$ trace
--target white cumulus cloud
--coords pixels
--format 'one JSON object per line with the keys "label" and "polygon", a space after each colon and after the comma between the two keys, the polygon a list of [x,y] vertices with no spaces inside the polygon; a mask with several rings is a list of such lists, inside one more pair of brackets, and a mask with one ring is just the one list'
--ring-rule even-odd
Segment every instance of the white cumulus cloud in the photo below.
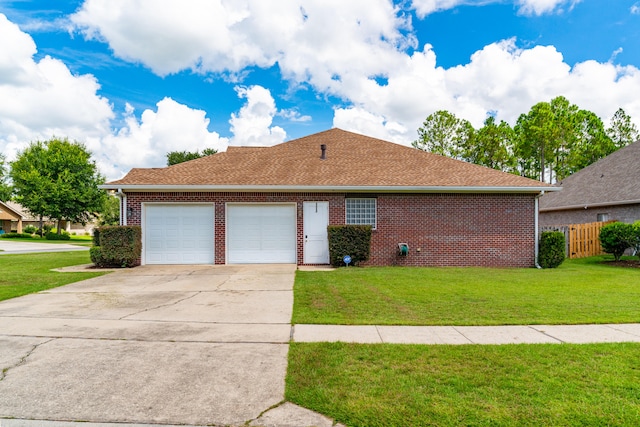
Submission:
{"label": "white cumulus cloud", "polygon": [[383,87],[363,77],[353,84],[343,85],[342,90],[353,103],[352,107],[335,110],[334,125],[371,134],[381,138],[408,143],[416,138],[416,131],[426,117],[437,110],[446,109],[470,121],[476,128],[481,126],[490,112],[513,125],[520,114],[525,113],[537,102],[548,101],[561,94],[582,108],[593,111],[606,122],[620,106],[638,122],[640,118],[640,102],[634,94],[640,93],[640,71],[637,67],[587,61],[570,66],[554,46],[538,46],[528,49],[517,48],[515,38],[494,43],[473,54],[470,63],[447,69],[437,66],[434,52],[427,45],[422,52],[414,53],[389,72],[387,84]]}
{"label": "white cumulus cloud", "polygon": [[188,69],[204,73],[239,73],[248,66],[268,67],[278,62],[283,74],[288,78],[304,81],[309,79],[314,86],[327,90],[334,86],[334,79],[349,73],[377,70],[382,71],[386,62],[396,58],[398,45],[415,44],[414,40],[403,35],[400,30],[408,26],[408,21],[400,17],[395,6],[387,0],[287,0],[272,2],[253,0],[226,2],[219,0],[192,0],[188,2],[177,0],[141,0],[134,2],[126,0],[86,0],[78,12],[71,16],[71,20],[87,37],[103,40],[113,49],[115,55],[133,62],[141,62],[160,76]]}
{"label": "white cumulus cloud", "polygon": [[[35,140],[47,140],[54,136],[64,137],[84,143],[92,152],[102,172],[110,179],[118,178],[134,167],[163,167],[166,163],[166,153],[172,151],[200,151],[205,148],[224,150],[231,141],[208,129],[210,121],[204,111],[191,108],[170,98],[164,98],[156,104],[156,108],[142,111],[138,117],[132,106],[127,106],[120,128],[112,129],[115,115],[107,99],[96,94],[101,87],[92,75],[73,75],[63,62],[47,56],[37,62],[32,59],[37,50],[33,39],[0,13],[0,39],[6,42],[0,44],[0,149],[11,161],[19,151]],[[284,141],[286,134],[282,128],[270,125],[278,111],[269,90],[259,86],[246,87],[237,87],[238,96],[247,100],[238,113],[231,115],[230,124],[233,135],[232,142],[236,145],[273,145]],[[281,113],[291,120],[305,121],[309,119],[292,110]]]}
{"label": "white cumulus cloud", "polygon": [[125,125],[113,134],[105,135],[102,139],[101,148],[97,155],[98,162],[104,172],[110,177],[119,177],[134,167],[161,167],[166,165],[166,153],[173,151],[200,151],[206,148],[213,148],[219,150],[227,149],[228,139],[208,130],[209,121],[204,111],[192,109],[169,98],[165,98],[156,104],[157,110],[147,109],[137,118],[132,107],[128,104],[125,116]]}
{"label": "white cumulus cloud", "polygon": [[[516,5],[520,14],[541,16],[545,14],[558,13],[573,9],[574,6],[583,0],[513,0],[514,5]],[[505,0],[412,0],[411,4],[419,18],[423,18],[430,14],[454,8],[460,6],[482,6],[494,3],[505,3]]]}
{"label": "white cumulus cloud", "polygon": [[579,3],[583,0],[516,0],[520,7],[520,13],[528,15],[540,15],[558,12],[563,12],[566,10],[571,10]]}
{"label": "white cumulus cloud", "polygon": [[231,130],[234,135],[229,145],[244,146],[271,146],[285,141],[286,135],[285,130],[278,126],[272,126],[273,117],[277,114],[277,109],[273,98],[269,90],[261,86],[254,85],[250,87],[237,86],[236,91],[239,97],[247,100],[246,104],[241,108],[238,114],[232,114],[230,120]]}
{"label": "white cumulus cloud", "polygon": [[[31,141],[48,139],[53,136],[74,138],[80,140],[93,140],[108,131],[113,112],[107,100],[96,94],[100,87],[92,75],[73,75],[63,62],[47,56],[36,62],[33,57],[36,52],[36,46],[32,38],[7,19],[5,15],[0,14],[0,93],[0,149],[10,160]],[[90,149],[95,148],[92,144],[88,144]]]}

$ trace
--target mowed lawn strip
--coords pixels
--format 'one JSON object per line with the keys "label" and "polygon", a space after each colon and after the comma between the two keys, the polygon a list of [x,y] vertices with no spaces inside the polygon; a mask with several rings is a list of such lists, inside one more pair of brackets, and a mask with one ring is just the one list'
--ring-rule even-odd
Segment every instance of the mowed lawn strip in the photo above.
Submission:
{"label": "mowed lawn strip", "polygon": [[103,275],[104,272],[63,273],[51,271],[51,269],[90,263],[88,251],[74,251],[71,252],[16,254],[0,255],[0,301],[36,292]]}
{"label": "mowed lawn strip", "polygon": [[557,269],[433,268],[386,267],[358,268],[342,268],[334,271],[316,272],[300,271],[296,273],[293,323],[297,324],[394,325],[498,325],[543,324],[628,323],[640,322],[640,268],[625,268],[612,266],[602,262],[611,257],[594,257],[580,260],[567,260]]}
{"label": "mowed lawn strip", "polygon": [[78,246],[92,247],[92,236],[82,235],[71,235],[69,240],[47,240],[46,238],[42,238],[41,239],[39,235],[35,235],[31,238],[1,238],[0,236],[0,241],[17,242],[36,243],[59,244],[68,244]]}
{"label": "mowed lawn strip", "polygon": [[380,345],[333,343],[292,343],[289,352],[289,362],[286,383],[286,400],[324,414],[350,427],[445,426],[637,426],[640,413],[640,343],[571,345],[567,344],[483,346],[474,345],[452,346]]}

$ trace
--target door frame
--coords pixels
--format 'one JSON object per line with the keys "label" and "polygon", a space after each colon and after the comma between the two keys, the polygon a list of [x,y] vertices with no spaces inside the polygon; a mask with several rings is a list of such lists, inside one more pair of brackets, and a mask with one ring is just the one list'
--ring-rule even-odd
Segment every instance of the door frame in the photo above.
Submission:
{"label": "door frame", "polygon": [[[319,264],[317,263],[309,263],[307,259],[307,232],[305,229],[307,219],[307,215],[305,215],[305,206],[310,205],[314,203],[316,204],[320,203],[326,206],[326,217],[327,219],[326,224],[324,227],[326,233],[326,228],[329,224],[330,220],[329,215],[329,201],[304,201],[303,204],[303,264]],[[328,233],[326,234],[327,248],[327,260],[326,264],[330,264],[330,258],[328,252]]]}

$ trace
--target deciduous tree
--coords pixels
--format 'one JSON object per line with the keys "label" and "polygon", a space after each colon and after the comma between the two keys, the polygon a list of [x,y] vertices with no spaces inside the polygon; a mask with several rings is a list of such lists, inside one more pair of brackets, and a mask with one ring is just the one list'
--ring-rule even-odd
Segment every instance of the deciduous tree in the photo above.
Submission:
{"label": "deciduous tree", "polygon": [[120,201],[118,197],[111,195],[106,198],[106,199],[102,209],[99,213],[98,225],[102,226],[112,226],[119,225],[120,217]]}
{"label": "deciduous tree", "polygon": [[36,215],[49,217],[55,219],[83,223],[90,221],[101,210],[107,194],[97,187],[104,182],[104,177],[99,173],[90,153],[83,144],[65,139],[54,138],[48,141],[32,143],[24,150],[19,153],[16,160],[11,163],[11,176],[15,190],[16,201]]}
{"label": "deciduous tree", "polygon": [[11,197],[12,191],[12,186],[8,182],[8,171],[5,154],[0,154],[0,201],[4,202],[8,201]]}
{"label": "deciduous tree", "polygon": [[167,166],[173,165],[192,160],[203,157],[215,154],[217,153],[217,150],[210,148],[205,148],[201,153],[198,151],[193,152],[183,151],[175,151],[166,153],[167,161]]}

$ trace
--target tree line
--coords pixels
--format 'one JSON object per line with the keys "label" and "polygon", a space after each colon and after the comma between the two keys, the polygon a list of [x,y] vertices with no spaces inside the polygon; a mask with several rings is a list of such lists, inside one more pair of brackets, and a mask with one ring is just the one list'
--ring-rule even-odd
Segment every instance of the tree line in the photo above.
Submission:
{"label": "tree line", "polygon": [[553,183],[562,179],[640,138],[640,131],[621,107],[611,118],[610,125],[607,129],[602,120],[593,112],[581,109],[560,95],[550,101],[535,104],[528,113],[520,115],[513,127],[504,121],[497,122],[494,116],[489,116],[480,129],[475,129],[467,120],[461,119],[448,111],[440,110],[428,116],[418,131],[418,139],[411,144],[416,148],[545,182]]}

